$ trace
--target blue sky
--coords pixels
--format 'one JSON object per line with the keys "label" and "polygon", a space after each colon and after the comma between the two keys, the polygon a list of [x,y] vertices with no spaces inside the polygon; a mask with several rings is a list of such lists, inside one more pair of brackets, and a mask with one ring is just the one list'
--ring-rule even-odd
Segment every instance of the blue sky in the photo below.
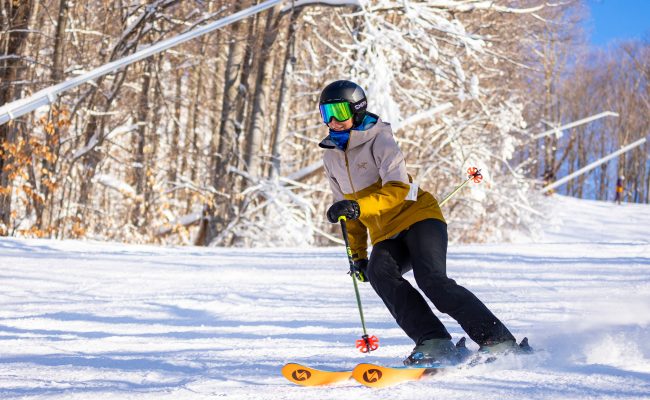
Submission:
{"label": "blue sky", "polygon": [[596,46],[606,46],[610,41],[618,39],[646,38],[650,39],[650,0],[586,0],[591,10],[591,16],[592,20],[589,23],[592,29],[591,43]]}

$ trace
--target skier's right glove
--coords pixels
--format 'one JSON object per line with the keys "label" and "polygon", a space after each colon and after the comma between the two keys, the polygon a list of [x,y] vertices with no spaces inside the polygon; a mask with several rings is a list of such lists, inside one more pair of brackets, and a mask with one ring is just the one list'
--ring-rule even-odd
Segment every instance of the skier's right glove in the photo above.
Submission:
{"label": "skier's right glove", "polygon": [[359,205],[356,201],[352,200],[343,200],[335,202],[331,205],[327,212],[327,217],[330,223],[337,223],[340,216],[345,216],[349,220],[354,220],[359,218],[360,214],[360,210]]}
{"label": "skier's right glove", "polygon": [[351,274],[356,277],[357,280],[361,282],[368,282],[367,273],[366,274],[368,263],[368,259],[359,259],[361,260],[354,261],[350,273]]}

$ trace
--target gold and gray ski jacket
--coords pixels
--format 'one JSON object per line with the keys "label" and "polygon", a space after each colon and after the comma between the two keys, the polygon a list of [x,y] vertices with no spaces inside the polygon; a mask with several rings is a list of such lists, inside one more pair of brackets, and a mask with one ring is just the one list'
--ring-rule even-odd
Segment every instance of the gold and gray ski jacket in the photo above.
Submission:
{"label": "gold and gray ski jacket", "polygon": [[372,245],[395,236],[415,223],[425,219],[434,218],[445,222],[437,201],[431,194],[418,188],[407,173],[404,158],[394,138],[390,124],[382,121],[369,112],[359,128],[351,130],[349,140],[345,151],[338,149],[328,136],[318,145],[326,149],[323,158],[325,172],[329,180],[335,202],[345,199],[357,201],[360,207],[360,219],[347,222],[350,244],[354,260],[368,258],[367,249],[368,231]]}

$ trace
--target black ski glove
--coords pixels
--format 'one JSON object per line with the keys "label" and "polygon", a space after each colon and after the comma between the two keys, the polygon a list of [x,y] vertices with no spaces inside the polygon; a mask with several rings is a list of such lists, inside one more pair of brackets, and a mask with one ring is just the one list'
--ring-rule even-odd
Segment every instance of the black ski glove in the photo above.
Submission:
{"label": "black ski glove", "polygon": [[339,217],[344,216],[349,220],[354,220],[360,217],[360,210],[359,205],[356,201],[352,200],[342,200],[338,201],[331,205],[327,212],[327,217],[330,223],[334,223],[338,222]]}
{"label": "black ski glove", "polygon": [[363,282],[368,282],[367,273],[366,274],[368,263],[368,259],[361,259],[354,262],[350,272],[352,274],[356,277],[358,281]]}

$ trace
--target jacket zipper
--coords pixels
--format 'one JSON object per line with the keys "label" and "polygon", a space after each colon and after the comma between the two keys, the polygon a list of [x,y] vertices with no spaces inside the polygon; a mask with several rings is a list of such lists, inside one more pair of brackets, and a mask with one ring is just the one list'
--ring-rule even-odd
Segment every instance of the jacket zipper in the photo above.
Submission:
{"label": "jacket zipper", "polygon": [[[357,191],[354,187],[352,177],[349,166],[349,163],[347,155],[347,150],[348,149],[344,150],[345,163],[348,176],[350,183],[350,185],[353,191],[353,194],[355,201],[358,201]],[[373,218],[378,232],[380,232],[381,228],[378,223],[378,218]]]}
{"label": "jacket zipper", "polygon": [[349,165],[349,163],[347,155],[347,150],[344,151],[345,163],[347,172],[351,187],[353,191],[353,195],[355,200],[358,200],[358,198],[356,190],[354,187],[350,170]]}

